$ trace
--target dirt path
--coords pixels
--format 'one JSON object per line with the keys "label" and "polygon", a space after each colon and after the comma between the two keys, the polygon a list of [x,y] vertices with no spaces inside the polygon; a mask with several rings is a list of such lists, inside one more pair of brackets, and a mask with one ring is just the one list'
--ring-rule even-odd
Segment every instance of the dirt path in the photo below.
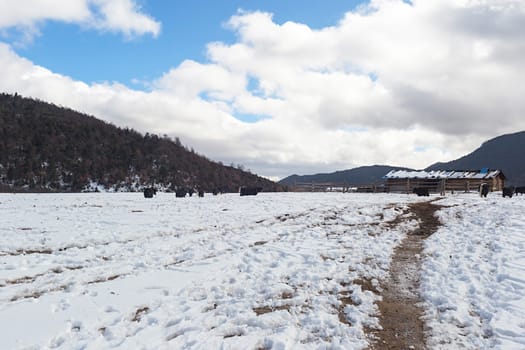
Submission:
{"label": "dirt path", "polygon": [[382,301],[378,303],[380,314],[380,323],[383,329],[370,331],[375,341],[369,348],[373,350],[386,349],[425,349],[424,323],[421,319],[422,311],[417,305],[421,300],[418,293],[421,262],[420,257],[422,253],[424,239],[434,233],[440,225],[439,220],[433,214],[441,207],[430,202],[423,202],[410,205],[410,210],[421,222],[419,228],[410,234],[395,250],[390,270],[390,277],[382,283]]}

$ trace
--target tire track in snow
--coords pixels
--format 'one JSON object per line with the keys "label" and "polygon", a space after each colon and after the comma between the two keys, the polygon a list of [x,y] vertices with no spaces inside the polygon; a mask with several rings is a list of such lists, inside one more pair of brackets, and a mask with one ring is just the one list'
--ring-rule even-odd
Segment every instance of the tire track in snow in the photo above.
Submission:
{"label": "tire track in snow", "polygon": [[422,253],[424,240],[435,232],[441,224],[434,213],[442,207],[429,202],[410,203],[409,209],[420,222],[419,228],[409,234],[395,250],[392,259],[389,277],[382,284],[382,300],[377,303],[380,311],[380,320],[381,330],[371,330],[370,332],[374,339],[369,349],[426,349],[426,344],[424,323],[422,319],[423,311],[418,304],[422,301],[418,292],[419,288],[421,265],[420,257]]}
{"label": "tire track in snow", "polygon": [[[117,277],[122,277],[135,274],[140,271],[118,269],[119,263],[126,260],[129,254],[135,253],[122,248],[137,245],[143,246],[147,243],[161,239],[168,240],[191,237],[187,243],[190,247],[198,241],[207,245],[217,238],[207,237],[203,239],[193,234],[205,234],[205,236],[213,236],[218,229],[234,236],[243,231],[249,231],[262,226],[268,227],[285,222],[293,227],[298,226],[289,233],[300,233],[306,228],[321,226],[341,225],[337,218],[343,213],[348,210],[348,206],[327,210],[313,208],[300,212],[282,214],[262,220],[236,226],[229,226],[198,229],[194,229],[187,232],[169,233],[164,232],[132,239],[109,241],[89,242],[89,244],[82,244],[65,246],[53,249],[49,248],[45,251],[34,249],[20,249],[10,252],[0,252],[0,256],[7,255],[11,256],[44,254],[59,257],[70,249],[75,248],[84,251],[91,247],[95,255],[87,255],[81,265],[69,266],[57,262],[57,266],[49,270],[32,275],[25,275],[6,280],[0,282],[0,288],[15,285],[28,286],[22,289],[14,290],[1,298],[8,302],[15,302],[22,299],[32,298],[36,299],[45,294],[67,289],[69,285],[57,285],[57,281],[52,276],[68,273],[68,277],[72,278],[70,285],[85,286],[90,284],[110,281]],[[382,221],[384,217],[380,216],[373,221],[358,223],[344,223],[343,226],[352,227],[370,227],[383,224],[395,226],[399,218],[397,217],[391,221]],[[232,246],[217,250],[213,249],[214,254],[207,256],[199,256],[193,257],[191,264],[231,253]],[[266,241],[255,241],[251,244],[234,247],[242,251],[271,242],[275,243],[280,241],[282,237],[278,235]],[[100,251],[92,248],[108,247],[112,246],[112,253],[120,252],[112,259],[99,256]],[[177,256],[174,261],[164,264],[162,268],[168,268],[189,262]],[[317,223],[305,226],[301,224],[304,218],[318,215]],[[110,275],[91,272],[94,268],[98,271],[101,267],[105,270],[113,271]],[[76,270],[84,270],[80,277],[91,276],[87,279],[78,278]],[[36,285],[37,280],[41,283]]]}
{"label": "tire track in snow", "polygon": [[[57,281],[50,277],[69,272],[74,273],[68,277],[73,279],[70,283],[85,286],[90,284],[107,282],[119,277],[123,277],[139,273],[140,271],[117,269],[121,262],[129,260],[129,255],[134,253],[130,246],[143,246],[158,240],[165,240],[166,244],[184,237],[187,246],[193,246],[199,243],[210,245],[215,239],[216,231],[223,231],[227,235],[237,235],[246,230],[250,231],[257,227],[263,226],[270,227],[276,223],[281,223],[289,220],[293,222],[303,217],[316,212],[315,208],[302,212],[291,214],[285,214],[246,224],[230,226],[197,228],[186,232],[168,233],[163,232],[124,240],[89,242],[89,244],[81,244],[65,246],[53,249],[49,248],[41,249],[19,249],[12,251],[0,251],[0,256],[31,256],[43,254],[59,258],[69,250],[74,248],[83,251],[91,249],[93,255],[87,255],[81,265],[71,266],[63,265],[58,262],[56,267],[43,272],[30,275],[24,275],[0,281],[0,289],[9,286],[28,286],[20,290],[12,289],[13,294],[0,296],[0,301],[11,302],[30,298],[37,299],[46,294],[66,290],[70,285],[57,285]],[[206,256],[197,256],[192,258],[191,262],[178,256],[174,257],[174,261],[163,264],[160,268],[168,268],[188,262],[190,265],[196,262],[202,262],[231,252],[233,248],[245,250],[268,242],[260,241],[245,246],[229,247],[217,250],[213,249],[213,254]],[[111,255],[115,258],[99,257],[99,248],[112,246]],[[109,274],[91,273],[92,269],[101,270],[118,271]],[[84,270],[80,276],[91,276],[91,279],[83,280],[75,276],[77,270]],[[275,242],[279,241],[280,237],[276,236],[271,240]],[[38,286],[34,285],[36,281],[40,282]]]}

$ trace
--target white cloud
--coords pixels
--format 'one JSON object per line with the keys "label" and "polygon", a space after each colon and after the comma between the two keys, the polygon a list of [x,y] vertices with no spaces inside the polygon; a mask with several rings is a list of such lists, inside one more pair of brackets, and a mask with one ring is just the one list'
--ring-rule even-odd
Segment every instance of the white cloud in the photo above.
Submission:
{"label": "white cloud", "polygon": [[154,86],[163,90],[168,90],[179,96],[185,96],[189,98],[194,98],[202,93],[206,93],[219,100],[232,100],[236,96],[244,92],[247,82],[245,76],[241,74],[236,74],[219,65],[213,64],[202,64],[194,61],[186,60],[179,65],[176,69],[172,69],[157,81]]}
{"label": "white cloud", "polygon": [[0,0],[0,30],[5,30],[9,28],[17,28],[24,36],[29,37],[38,34],[38,27],[46,21],[60,21],[70,23],[76,23],[88,28],[122,33],[129,38],[146,34],[150,34],[156,37],[160,32],[160,23],[142,12],[134,0],[24,0],[20,1],[6,0]]}
{"label": "white cloud", "polygon": [[101,15],[99,19],[94,13],[92,14],[93,24],[95,27],[116,32],[122,32],[128,37],[132,37],[147,34],[151,34],[156,37],[160,32],[161,27],[160,23],[151,18],[151,17],[140,12],[140,9],[133,0],[90,0],[91,4],[97,8]]}
{"label": "white cloud", "polygon": [[[231,18],[228,26],[239,35],[236,43],[229,45],[218,42],[208,44],[208,62],[185,61],[151,83],[152,92],[135,91],[119,84],[85,84],[51,72],[18,56],[7,45],[0,45],[0,89],[32,96],[90,113],[119,125],[180,137],[182,141],[213,159],[242,164],[261,175],[281,177],[295,172],[308,173],[338,170],[362,165],[385,164],[422,168],[434,162],[450,160],[470,152],[490,137],[525,129],[524,109],[525,53],[525,2],[509,0],[414,0],[411,4],[394,0],[375,0],[355,12],[348,12],[340,22],[318,31],[292,21],[277,25],[267,13],[239,13]],[[244,123],[235,118],[244,114],[262,115],[266,118],[255,123]],[[134,7],[124,7],[118,11],[139,11]]]}
{"label": "white cloud", "polygon": [[4,28],[20,26],[26,26],[34,24],[44,20],[53,20],[69,22],[81,22],[86,21],[91,17],[88,1],[64,0],[24,0],[22,1],[0,0],[0,28]]}

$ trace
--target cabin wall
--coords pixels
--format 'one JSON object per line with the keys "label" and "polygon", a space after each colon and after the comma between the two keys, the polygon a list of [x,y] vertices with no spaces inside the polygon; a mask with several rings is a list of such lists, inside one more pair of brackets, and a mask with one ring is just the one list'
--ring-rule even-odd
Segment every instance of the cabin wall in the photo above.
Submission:
{"label": "cabin wall", "polygon": [[505,182],[503,177],[502,176],[498,176],[494,178],[492,184],[492,191],[502,191],[505,185]]}
{"label": "cabin wall", "polygon": [[479,192],[480,185],[484,183],[492,184],[490,179],[447,179],[446,183],[446,191],[463,192]]}
{"label": "cabin wall", "polygon": [[481,184],[486,183],[491,186],[491,191],[501,191],[504,186],[504,179],[500,175],[492,179],[406,179],[386,179],[385,190],[387,192],[402,193],[413,193],[414,188],[426,188],[431,193],[458,192],[478,192]]}
{"label": "cabin wall", "polygon": [[385,192],[404,193],[413,193],[414,188],[423,188],[427,189],[430,193],[437,193],[441,192],[442,188],[442,179],[387,179],[385,185]]}

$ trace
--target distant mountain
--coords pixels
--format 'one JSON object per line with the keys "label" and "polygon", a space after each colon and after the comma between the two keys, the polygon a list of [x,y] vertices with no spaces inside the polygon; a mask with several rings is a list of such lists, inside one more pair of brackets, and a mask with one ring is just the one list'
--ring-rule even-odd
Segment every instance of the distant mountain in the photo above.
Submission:
{"label": "distant mountain", "polygon": [[435,163],[424,170],[470,170],[486,168],[502,170],[507,179],[505,184],[514,185],[525,185],[525,131],[516,133],[503,135],[484,142],[480,147],[471,153],[460,158],[446,163]]}
{"label": "distant mountain", "polygon": [[242,185],[262,187],[266,191],[275,191],[283,188],[279,184],[239,169],[211,161],[182,145],[179,140],[150,134],[143,135],[133,130],[119,128],[90,116],[51,104],[15,95],[0,94],[0,191],[26,190],[33,191],[73,191],[94,190],[101,187],[112,190],[139,191],[145,186],[155,185],[162,189],[171,191],[181,187],[197,187],[209,191],[216,189],[226,192],[235,192]]}
{"label": "distant mountain", "polygon": [[[502,170],[506,178],[506,184],[511,185],[525,185],[525,131],[516,133],[504,135],[495,138],[485,142],[477,149],[471,153],[465,156],[453,161],[441,163],[436,163],[423,170],[429,171],[432,170],[479,170],[483,168],[497,169]],[[345,183],[357,185],[375,184],[382,182],[382,177],[392,170],[412,170],[404,168],[387,166],[379,166],[367,166],[341,171],[330,173],[310,175],[292,175],[279,181],[282,185],[292,186],[296,183]]]}
{"label": "distant mountain", "polygon": [[346,183],[352,185],[366,185],[379,183],[383,181],[382,177],[390,171],[393,170],[413,170],[405,168],[379,165],[372,166],[364,166],[342,171],[338,171],[331,173],[327,173],[311,175],[292,175],[279,181],[279,183],[283,185],[292,186],[297,183]]}

